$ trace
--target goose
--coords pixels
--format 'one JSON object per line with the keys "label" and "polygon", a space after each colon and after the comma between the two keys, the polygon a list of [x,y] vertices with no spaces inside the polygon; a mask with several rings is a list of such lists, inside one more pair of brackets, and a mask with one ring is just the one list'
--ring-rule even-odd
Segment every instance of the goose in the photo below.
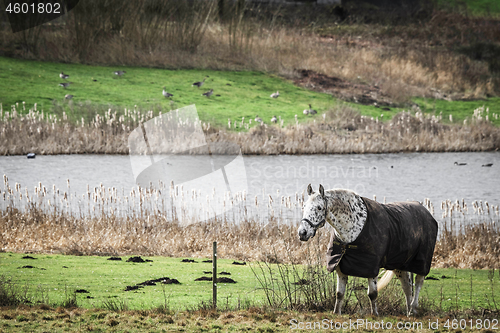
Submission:
{"label": "goose", "polygon": [[270,95],[271,98],[278,98],[280,94],[279,95],[279,91],[277,91],[277,92]]}
{"label": "goose", "polygon": [[69,77],[70,76],[66,74],[65,75],[62,71],[59,76],[60,76],[60,78],[64,79],[68,79]]}
{"label": "goose", "polygon": [[313,109],[312,110],[311,104],[309,104],[309,108],[308,113],[313,115],[318,113],[317,112],[317,111]]}
{"label": "goose", "polygon": [[65,90],[68,86],[69,88],[69,85],[73,82],[63,82],[65,83],[60,83],[59,86],[62,86]]}
{"label": "goose", "polygon": [[203,85],[206,79],[207,78],[210,76],[206,76],[203,80],[203,81],[196,82],[191,85],[193,86],[197,86],[199,88]]}
{"label": "goose", "polygon": [[203,96],[207,96],[209,98],[213,93],[213,89],[210,89],[210,90],[202,94]]}
{"label": "goose", "polygon": [[277,119],[276,116],[273,116],[271,120],[272,123],[277,123]]}
{"label": "goose", "polygon": [[462,163],[454,162],[454,165],[461,166],[467,165],[467,163]]}
{"label": "goose", "polygon": [[74,96],[75,95],[67,94],[65,95],[65,99],[72,99]]}
{"label": "goose", "polygon": [[304,109],[303,112],[304,115],[308,115],[309,114],[309,110],[308,109]]}
{"label": "goose", "polygon": [[262,118],[261,118],[257,115],[256,114],[255,121],[261,123],[262,125],[263,121]]}
{"label": "goose", "polygon": [[493,163],[489,163],[487,164],[483,164],[482,167],[490,167],[494,164]]}
{"label": "goose", "polygon": [[114,74],[120,76],[121,76],[127,72],[125,71],[115,71]]}
{"label": "goose", "polygon": [[166,88],[167,87],[163,87],[163,93],[162,91],[163,96],[165,96],[167,98],[171,97],[174,95],[169,93],[165,90]]}

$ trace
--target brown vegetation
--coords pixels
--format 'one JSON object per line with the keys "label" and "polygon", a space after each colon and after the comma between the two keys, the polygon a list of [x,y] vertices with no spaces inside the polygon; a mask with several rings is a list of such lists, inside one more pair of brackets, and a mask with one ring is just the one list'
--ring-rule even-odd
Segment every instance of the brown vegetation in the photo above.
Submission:
{"label": "brown vegetation", "polygon": [[0,55],[51,61],[172,68],[205,68],[227,70],[256,70],[277,73],[284,76],[293,76],[301,69],[309,70],[374,89],[397,103],[405,102],[411,96],[420,96],[444,98],[477,98],[498,94],[498,48],[494,45],[500,41],[500,21],[493,18],[477,18],[427,9],[423,15],[403,17],[404,24],[387,24],[385,13],[364,10],[362,14],[336,15],[335,8],[303,6],[294,10],[280,7],[243,5],[239,2],[227,2],[223,17],[215,1],[203,1],[192,7],[188,1],[166,1],[145,0],[126,2],[117,0],[104,3],[100,1],[88,1],[81,3],[67,15],[52,23],[16,34],[9,33],[8,26],[0,32]]}
{"label": "brown vegetation", "polygon": [[[183,192],[182,187],[134,190],[128,195],[119,195],[115,189],[96,188],[81,196],[72,195],[70,189],[47,189],[41,184],[32,193],[18,184],[11,188],[5,175],[0,205],[0,247],[3,251],[106,255],[158,255],[182,257],[211,257],[211,249],[208,245],[217,239],[219,257],[270,262],[306,264],[316,256],[322,262],[331,231],[327,228],[320,229],[312,241],[302,243],[296,235],[305,194],[289,197],[274,198],[270,195],[267,203],[261,203],[259,198],[247,199],[245,194],[225,199],[224,205],[233,206],[233,210],[207,222],[200,222],[197,213],[186,209],[187,205],[203,207],[208,198],[202,198]],[[499,208],[480,202],[473,202],[471,212],[465,203],[452,203],[448,201],[442,204],[441,231],[434,258],[434,267],[500,268],[500,251]],[[262,219],[261,213],[255,211],[260,206],[267,207],[268,214]],[[434,206],[427,200],[425,204],[434,215]],[[71,202],[78,202],[77,208],[71,206]]]}
{"label": "brown vegetation", "polygon": [[[362,116],[356,111],[348,107],[340,106],[323,114],[319,121],[285,127],[264,125],[251,128],[248,132],[235,132],[216,129],[207,124],[201,124],[209,142],[232,142],[239,145],[243,154],[319,154],[421,152],[484,151],[500,149],[500,129],[489,122],[483,107],[475,110],[474,116],[466,121],[467,125],[441,123],[441,118],[433,115],[425,115],[417,108],[411,111],[402,112],[389,121]],[[15,109],[10,112],[0,111],[0,155],[18,155],[30,153],[45,154],[91,153],[96,154],[129,154],[128,137],[132,130],[154,117],[154,113],[128,110],[122,116],[110,109],[102,116],[97,114],[89,121],[82,119],[76,123],[69,121],[64,112],[61,117],[36,111],[36,106],[24,115],[19,115]]]}

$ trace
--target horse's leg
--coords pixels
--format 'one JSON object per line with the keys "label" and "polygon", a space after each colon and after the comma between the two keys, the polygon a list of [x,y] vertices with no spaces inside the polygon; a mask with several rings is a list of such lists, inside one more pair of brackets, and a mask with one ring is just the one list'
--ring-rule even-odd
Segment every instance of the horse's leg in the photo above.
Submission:
{"label": "horse's leg", "polygon": [[410,316],[411,312],[411,308],[410,308],[412,300],[412,282],[413,284],[411,272],[396,270],[394,271],[399,280],[400,280],[402,288],[406,297],[406,304],[407,316]]}
{"label": "horse's leg", "polygon": [[371,311],[372,315],[378,316],[378,311],[376,301],[378,295],[377,286],[377,281],[378,277],[373,277],[375,278],[368,278],[368,296],[371,302]]}
{"label": "horse's leg", "polygon": [[411,305],[411,310],[413,315],[416,315],[417,313],[418,301],[419,294],[424,282],[425,276],[421,275],[416,275],[415,280],[415,291],[412,304]]}
{"label": "horse's leg", "polygon": [[335,306],[334,313],[341,314],[341,309],[343,304],[346,287],[348,280],[348,275],[346,275],[341,272],[339,267],[337,266],[336,270],[337,274],[337,282],[336,301]]}

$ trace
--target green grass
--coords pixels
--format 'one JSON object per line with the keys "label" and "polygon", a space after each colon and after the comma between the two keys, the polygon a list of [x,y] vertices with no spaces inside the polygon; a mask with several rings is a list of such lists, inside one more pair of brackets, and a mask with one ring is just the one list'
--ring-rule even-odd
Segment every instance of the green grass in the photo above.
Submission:
{"label": "green grass", "polygon": [[498,16],[500,13],[500,3],[496,0],[438,0],[438,5],[442,7],[449,8],[466,7],[467,12],[475,16]]}
{"label": "green grass", "polygon": [[[8,111],[12,104],[26,102],[27,108],[38,102],[38,110],[51,111],[54,101],[60,104],[69,104],[63,97],[67,94],[75,95],[72,101],[75,105],[90,103],[96,108],[106,109],[110,106],[133,109],[135,104],[144,110],[160,110],[167,111],[171,109],[171,102],[162,95],[162,87],[172,94],[173,107],[178,108],[192,104],[196,105],[201,120],[226,127],[228,119],[241,121],[244,116],[246,123],[258,115],[268,123],[273,115],[280,116],[288,123],[295,122],[295,113],[301,121],[307,117],[302,114],[310,102],[319,113],[332,107],[337,102],[330,95],[310,91],[297,87],[290,82],[275,76],[257,72],[216,71],[204,70],[172,70],[131,67],[104,67],[20,60],[0,57],[0,92],[0,103],[3,103],[4,110]],[[67,81],[74,82],[66,90],[57,85],[64,81],[58,77],[61,71],[71,76]],[[209,77],[201,88],[191,87],[193,82],[201,81],[207,74]],[[66,106],[66,111],[71,118],[78,119],[83,115],[71,114],[70,108]],[[214,93],[210,99],[201,95],[210,89],[214,89]],[[127,70],[121,78],[112,73],[116,70]],[[280,98],[272,99],[270,94],[280,90]]]}
{"label": "green grass", "polygon": [[[226,128],[228,120],[241,122],[243,116],[246,124],[258,114],[267,124],[273,115],[280,116],[285,120],[285,124],[295,123],[295,114],[300,121],[322,120],[322,113],[341,104],[346,104],[359,110],[361,114],[375,118],[383,114],[386,121],[403,109],[395,108],[386,110],[364,105],[340,102],[327,94],[310,91],[296,86],[291,82],[275,76],[259,72],[194,70],[173,70],[133,67],[107,67],[56,63],[22,60],[0,57],[0,98],[4,111],[9,111],[11,105],[19,103],[17,110],[22,112],[22,102],[26,103],[27,110],[37,102],[37,109],[52,112],[64,109],[71,119],[78,120],[82,117],[88,119],[93,116],[92,112],[103,112],[109,108],[117,109],[120,113],[123,108],[133,109],[135,105],[142,110],[166,111],[194,104],[202,121]],[[458,101],[452,102],[417,98],[413,100],[418,103],[425,112],[438,114],[442,112],[444,118],[448,119],[448,115],[453,114],[454,121],[461,121],[471,117],[475,108],[484,105],[490,108],[490,113],[500,113],[500,97],[477,101]],[[67,81],[73,82],[67,90],[57,85],[65,80],[58,78],[61,71],[71,76]],[[319,113],[314,116],[306,116],[301,112],[311,104]],[[192,83],[203,79],[205,75],[209,76],[202,88],[191,87]],[[174,96],[171,100],[164,98],[161,93],[163,85]],[[207,99],[202,93],[214,88],[214,95]],[[127,70],[126,74],[121,77],[112,74],[116,70]],[[273,99],[268,96],[278,89],[281,97]],[[69,102],[63,98],[67,94],[71,94],[75,97]],[[500,121],[490,118],[495,124],[500,125]]]}
{"label": "green grass", "polygon": [[[21,259],[25,254],[13,253],[0,253],[0,271],[3,276],[10,279],[21,287],[28,285],[35,299],[43,296],[44,302],[55,305],[61,304],[73,295],[76,289],[85,289],[90,293],[76,293],[77,305],[84,308],[106,307],[106,304],[120,308],[124,306],[129,309],[152,309],[165,305],[170,309],[181,310],[198,307],[202,302],[210,303],[212,295],[212,283],[208,281],[195,282],[196,277],[209,276],[202,272],[211,270],[211,263],[202,263],[202,259],[195,259],[198,263],[181,263],[181,258],[151,257],[152,263],[134,263],[124,262],[129,256],[123,257],[123,261],[108,261],[108,257],[92,256],[51,255],[45,254],[32,255],[37,260]],[[494,300],[500,308],[500,276],[498,270],[490,282],[488,270],[448,269],[433,269],[430,275],[440,280],[426,280],[421,296],[430,300],[444,310],[460,310],[481,307],[494,310]],[[218,260],[218,272],[226,271],[232,273],[229,277],[235,280],[236,284],[218,284],[218,303],[222,308],[228,305],[233,308],[247,304],[264,305],[264,293],[249,265],[254,265],[256,272],[261,272],[254,264],[243,266],[232,265],[233,260]],[[166,285],[146,286],[136,291],[124,291],[125,287],[161,277],[166,277],[178,279],[181,285]],[[19,268],[30,264],[36,268]],[[366,285],[366,280],[362,279],[361,283]],[[399,283],[396,278],[392,283]],[[403,298],[401,291],[401,303]]]}
{"label": "green grass", "polygon": [[[75,290],[84,289],[90,293],[76,293],[78,305],[85,308],[103,307],[105,302],[117,305],[124,304],[130,309],[152,308],[164,305],[176,309],[194,307],[202,302],[210,302],[212,295],[212,281],[193,281],[197,278],[210,275],[202,272],[212,270],[212,263],[202,263],[202,259],[195,259],[196,263],[181,263],[181,258],[154,257],[150,259],[154,262],[138,263],[125,262],[130,256],[123,257],[121,261],[109,261],[109,257],[56,255],[31,255],[37,260],[21,259],[24,255],[11,253],[1,253],[0,258],[0,270],[4,276],[10,278],[21,286],[30,284],[33,292],[48,298],[50,304],[60,304],[73,294]],[[238,282],[234,284],[218,283],[218,300],[223,304],[230,301],[232,306],[236,306],[238,301],[242,303],[253,300],[258,286],[248,265],[244,266],[232,265],[233,260],[219,260],[218,265],[218,272],[225,271],[231,273],[229,277]],[[132,286],[145,281],[163,277],[176,278],[182,284],[148,286],[134,291],[123,291],[128,286]],[[19,268],[27,265],[34,266],[35,268]]]}

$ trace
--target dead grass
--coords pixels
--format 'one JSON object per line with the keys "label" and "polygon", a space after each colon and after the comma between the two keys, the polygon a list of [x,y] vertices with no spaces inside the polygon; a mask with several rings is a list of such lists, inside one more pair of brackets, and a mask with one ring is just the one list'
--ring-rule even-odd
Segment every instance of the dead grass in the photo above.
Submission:
{"label": "dead grass", "polygon": [[[139,189],[121,195],[113,188],[106,189],[101,186],[82,194],[72,194],[69,185],[67,189],[47,188],[41,184],[32,192],[18,184],[10,185],[5,175],[0,200],[0,250],[17,252],[39,252],[94,255],[157,255],[181,257],[211,257],[211,243],[218,240],[218,252],[221,258],[231,258],[279,263],[306,264],[321,254],[326,253],[330,230],[326,228],[320,229],[313,241],[305,243],[298,240],[297,230],[305,193],[298,194],[294,197],[279,197],[279,195],[263,194],[268,200],[267,204],[257,197],[247,200],[245,193],[224,199],[224,206],[232,206],[233,210],[207,222],[197,222],[199,216],[206,216],[204,212],[194,212],[186,209],[187,205],[203,210],[209,198],[193,196],[189,193],[184,193],[182,187]],[[426,200],[425,204],[440,222],[441,233],[435,252],[433,267],[482,268],[500,268],[500,252],[499,207],[473,201],[471,212],[465,203],[443,202],[442,207],[442,218],[435,212],[433,204]],[[264,217],[257,210],[259,206],[267,207],[268,214]],[[77,208],[71,208],[71,203],[77,203]]]}
{"label": "dead grass", "polygon": [[[346,106],[339,106],[325,113],[318,121],[284,127],[263,125],[251,128],[246,132],[236,132],[213,128],[208,124],[201,124],[209,142],[232,142],[239,145],[243,154],[319,154],[422,152],[489,151],[500,148],[500,129],[492,124],[485,115],[484,108],[475,109],[474,116],[463,125],[455,124],[444,124],[439,116],[424,114],[417,108],[399,114],[389,121],[362,116],[356,111]],[[69,121],[64,113],[59,117],[36,110],[36,106],[26,114],[21,116],[15,108],[9,112],[0,111],[0,155],[22,155],[32,152],[38,154],[67,154],[71,153],[116,154],[129,154],[128,142],[129,134],[142,123],[155,117],[153,111],[127,110],[124,115],[110,109],[102,115],[97,114],[88,121],[83,119],[74,123]],[[490,117],[499,117],[495,113]]]}

